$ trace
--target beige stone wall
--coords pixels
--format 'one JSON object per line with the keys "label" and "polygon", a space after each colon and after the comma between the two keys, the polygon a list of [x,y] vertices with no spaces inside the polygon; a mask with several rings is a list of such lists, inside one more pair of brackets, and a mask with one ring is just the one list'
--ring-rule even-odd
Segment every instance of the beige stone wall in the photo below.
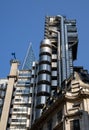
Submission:
{"label": "beige stone wall", "polygon": [[17,72],[18,62],[13,62],[11,67],[10,76],[9,74],[8,84],[6,92],[5,101],[4,99],[4,104],[3,108],[2,113],[0,124],[0,130],[6,130],[7,129],[7,125],[8,119],[10,108],[11,102],[13,91],[13,89],[15,81],[17,74],[16,76]]}
{"label": "beige stone wall", "polygon": [[[68,102],[70,101],[66,101],[65,108],[63,105],[62,109],[63,107],[66,109],[63,109],[63,118],[64,116],[64,115],[68,115],[69,113],[69,117],[61,119],[63,120],[63,130],[71,130],[70,127],[70,121],[74,120],[79,119],[80,126],[80,130],[89,130],[89,113],[88,115],[89,111],[89,99],[87,98],[88,99],[83,99],[83,101],[80,99],[81,100],[77,99],[79,100]],[[52,130],[58,126],[57,130],[59,128],[58,124],[59,126],[59,123],[57,117],[57,113],[60,109],[61,107],[59,108],[53,112],[54,114],[51,113],[50,117],[48,117],[48,119],[52,119]],[[80,102],[80,106],[79,108],[77,107],[73,108],[73,104],[76,102]],[[44,123],[43,128],[43,130],[47,130],[47,121],[48,121],[47,119]],[[75,116],[76,111],[77,112],[81,110],[83,113],[83,115],[78,115],[76,114]],[[72,114],[74,115],[71,115]]]}
{"label": "beige stone wall", "polygon": [[12,64],[10,72],[10,76],[13,75],[11,76],[16,76],[17,74],[17,68],[19,64],[18,65],[18,61],[14,62],[13,63],[12,61],[11,66]]}

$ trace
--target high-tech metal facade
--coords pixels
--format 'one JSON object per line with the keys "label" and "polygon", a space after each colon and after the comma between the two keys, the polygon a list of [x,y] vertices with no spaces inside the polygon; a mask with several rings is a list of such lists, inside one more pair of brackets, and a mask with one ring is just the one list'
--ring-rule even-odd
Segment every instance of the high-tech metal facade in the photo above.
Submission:
{"label": "high-tech metal facade", "polygon": [[12,106],[10,109],[10,113],[11,117],[9,117],[8,122],[8,127],[9,125],[8,129],[11,130],[15,129],[18,130],[18,129],[21,130],[25,130],[29,128],[30,124],[30,117],[29,119],[30,115],[31,104],[30,89],[30,85],[31,75],[31,71],[27,70],[29,71],[25,70],[20,70],[18,73],[18,79],[16,83],[15,85],[14,83],[13,98],[11,102],[11,106]]}
{"label": "high-tech metal facade", "polygon": [[[57,71],[58,75],[57,83],[59,87],[61,87],[61,83],[67,78],[69,78],[72,73],[73,75],[73,62],[76,58],[77,52],[77,48],[78,38],[76,25],[76,21],[74,20],[67,20],[66,17],[64,17],[59,15],[57,16],[49,17],[48,15],[45,20],[45,32],[44,37],[49,39],[51,41],[52,51],[52,57],[55,55],[56,59],[52,58],[52,69],[53,71],[54,67]],[[57,62],[57,66],[56,64]]]}
{"label": "high-tech metal facade", "polygon": [[55,91],[61,87],[62,82],[70,77],[73,73],[73,61],[76,59],[77,55],[77,50],[78,38],[76,25],[76,21],[74,20],[70,20],[66,19],[66,17],[58,15],[59,16],[47,16],[45,19],[45,24],[44,39],[41,43],[40,48],[39,60],[37,70],[37,74],[34,79],[36,82],[34,85],[35,90],[34,93],[35,93],[33,97],[35,103],[32,104],[36,104],[31,108],[34,109],[33,114],[32,122],[31,123],[35,122],[33,121],[40,117],[42,113],[42,109],[47,100],[47,98],[51,95],[53,95],[54,91]]}
{"label": "high-tech metal facade", "polygon": [[[6,130],[6,126],[8,130],[14,130],[12,129],[20,130],[24,130],[29,129],[34,122],[42,115],[42,110],[48,99],[48,97],[53,96],[55,92],[61,88],[64,81],[70,78],[73,73],[73,61],[76,59],[77,55],[77,50],[78,38],[76,25],[76,21],[74,20],[69,20],[62,16],[58,15],[59,16],[47,16],[45,19],[45,23],[44,40],[41,42],[40,47],[39,61],[34,61],[34,54],[31,45],[29,47],[23,65],[22,70],[18,70],[18,61],[16,60],[12,60],[11,67],[10,75],[8,77],[8,85],[7,90],[7,92],[5,87],[5,89],[6,95],[3,107],[3,111],[0,110],[0,112],[2,116],[0,124],[0,129]],[[3,91],[4,91],[1,82],[0,85],[0,94],[1,92],[0,99],[0,109],[2,106],[2,101]],[[2,121],[4,120],[5,122]]]}
{"label": "high-tech metal facade", "polygon": [[24,130],[29,129],[30,123],[31,99],[30,83],[31,81],[31,70],[18,70],[18,66],[19,64],[17,60],[12,60],[11,63],[11,68],[10,73],[8,77],[8,79],[0,79],[0,130],[2,129],[3,130]]}

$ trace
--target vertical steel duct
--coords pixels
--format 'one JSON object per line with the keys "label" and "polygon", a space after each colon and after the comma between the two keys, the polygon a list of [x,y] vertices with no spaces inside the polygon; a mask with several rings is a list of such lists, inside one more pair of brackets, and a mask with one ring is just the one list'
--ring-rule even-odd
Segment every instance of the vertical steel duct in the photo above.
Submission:
{"label": "vertical steel duct", "polygon": [[70,70],[69,59],[70,61],[69,56],[69,49],[68,42],[67,29],[67,24],[65,24],[65,42],[66,54],[66,77],[68,78],[70,75]]}
{"label": "vertical steel duct", "polygon": [[61,41],[61,73],[62,71],[61,76],[62,74],[61,78],[62,76],[61,82],[65,80],[66,78],[66,65],[65,52],[65,34],[64,36],[65,32],[64,28],[65,30],[64,25],[64,17],[59,15],[57,16],[61,18],[61,31],[60,29],[61,36],[60,34],[61,38],[60,37]]}

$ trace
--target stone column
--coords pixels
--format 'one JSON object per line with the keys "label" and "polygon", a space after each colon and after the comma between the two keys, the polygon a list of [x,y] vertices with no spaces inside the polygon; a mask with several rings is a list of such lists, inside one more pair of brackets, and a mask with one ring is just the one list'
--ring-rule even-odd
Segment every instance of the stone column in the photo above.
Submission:
{"label": "stone column", "polygon": [[12,97],[13,93],[14,84],[17,78],[18,63],[18,61],[16,60],[11,60],[11,68],[10,73],[8,77],[8,83],[5,97],[3,108],[1,117],[0,126],[0,130],[6,130],[7,128],[9,114],[10,110]]}

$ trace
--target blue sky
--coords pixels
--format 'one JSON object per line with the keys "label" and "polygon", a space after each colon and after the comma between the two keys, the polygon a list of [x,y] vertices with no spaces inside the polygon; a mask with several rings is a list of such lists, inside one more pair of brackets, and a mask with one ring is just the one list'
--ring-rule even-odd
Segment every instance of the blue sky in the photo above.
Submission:
{"label": "blue sky", "polygon": [[21,64],[25,56],[29,43],[32,42],[33,49],[35,53],[37,59],[38,59],[39,53],[39,49],[40,41],[43,39],[44,35],[44,23],[45,17],[46,15],[51,16],[60,14],[65,16],[69,19],[76,19],[77,21],[78,35],[79,39],[78,52],[78,57],[76,62],[75,60],[75,65],[85,66],[84,67],[84,68],[89,70],[89,22],[89,0],[0,0],[0,78],[4,78],[5,77],[9,74],[10,68],[10,59],[12,58],[11,53],[14,52],[16,53],[16,57],[20,60]]}

